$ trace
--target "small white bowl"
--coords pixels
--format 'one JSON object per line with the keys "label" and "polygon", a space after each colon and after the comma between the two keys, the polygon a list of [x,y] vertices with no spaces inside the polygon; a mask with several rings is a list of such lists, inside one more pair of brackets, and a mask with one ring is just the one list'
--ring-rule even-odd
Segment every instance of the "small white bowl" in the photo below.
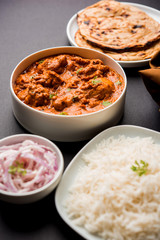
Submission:
{"label": "small white bowl", "polygon": [[57,159],[58,169],[53,179],[47,184],[42,187],[32,191],[24,193],[15,193],[9,192],[2,190],[0,190],[0,200],[1,200],[12,203],[20,204],[24,204],[34,202],[43,198],[52,192],[60,181],[63,172],[64,166],[64,162],[62,154],[58,147],[53,143],[47,139],[46,138],[35,135],[27,134],[17,134],[19,135],[14,135],[4,138],[0,140],[0,146],[10,145],[22,142],[25,140],[31,140],[35,142],[46,146],[52,149],[56,154]]}
{"label": "small white bowl", "polygon": [[[67,142],[76,141],[80,141],[92,138],[94,136],[101,131],[108,127],[113,126],[118,123],[122,116],[124,108],[125,96],[127,84],[126,76],[121,66],[117,62],[107,55],[94,50],[82,48],[74,47],[57,47],[55,48],[45,49],[34,53],[28,56],[21,61],[16,67],[12,73],[10,83],[10,88],[12,97],[13,109],[14,114],[19,123],[25,128],[32,133],[40,135],[52,140]],[[93,59],[101,59],[103,63],[118,72],[123,78],[125,82],[125,86],[121,95],[115,102],[106,108],[102,110],[88,114],[71,116],[69,115],[61,115],[51,114],[36,110],[23,103],[16,95],[13,89],[13,85],[19,75],[29,66],[34,62],[42,58],[60,54],[73,54],[78,55],[84,58]]]}

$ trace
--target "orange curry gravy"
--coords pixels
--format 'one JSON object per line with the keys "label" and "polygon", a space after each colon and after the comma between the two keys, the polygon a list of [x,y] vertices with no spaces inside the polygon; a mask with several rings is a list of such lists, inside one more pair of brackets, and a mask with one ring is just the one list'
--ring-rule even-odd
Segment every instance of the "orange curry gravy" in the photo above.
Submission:
{"label": "orange curry gravy", "polygon": [[53,56],[42,59],[34,63],[23,72],[17,79],[14,85],[14,90],[19,99],[26,104],[38,110],[48,113],[67,115],[79,115],[94,112],[105,108],[117,100],[123,91],[125,83],[122,77],[118,73],[107,66],[99,59],[85,59],[75,55],[61,54],[62,55]]}

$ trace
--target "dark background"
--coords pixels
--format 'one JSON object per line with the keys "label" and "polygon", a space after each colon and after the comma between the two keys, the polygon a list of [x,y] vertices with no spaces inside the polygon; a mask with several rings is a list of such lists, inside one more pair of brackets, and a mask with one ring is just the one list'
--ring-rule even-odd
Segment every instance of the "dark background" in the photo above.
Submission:
{"label": "dark background", "polygon": [[[10,76],[17,63],[30,54],[41,49],[52,47],[69,45],[66,33],[66,27],[69,20],[76,12],[97,1],[91,0],[27,0],[0,0],[0,138],[15,134],[28,132],[21,127],[14,117],[12,111],[11,98],[9,88]],[[27,205],[14,205],[0,201],[0,240],[21,240],[36,239],[41,240],[46,239],[67,240],[74,239],[78,240],[83,239],[65,224],[57,212],[54,201],[54,190],[49,196],[35,203]],[[153,100],[147,91],[138,72],[139,68],[133,68],[129,69],[124,69],[128,79],[128,83],[124,116],[119,124],[125,124],[141,126],[155,130],[160,131],[160,114],[158,105]],[[71,160],[80,149],[85,145],[87,141],[76,143],[65,143],[55,142],[62,152],[66,167]],[[131,0],[131,2],[143,4],[160,10],[160,0]]]}

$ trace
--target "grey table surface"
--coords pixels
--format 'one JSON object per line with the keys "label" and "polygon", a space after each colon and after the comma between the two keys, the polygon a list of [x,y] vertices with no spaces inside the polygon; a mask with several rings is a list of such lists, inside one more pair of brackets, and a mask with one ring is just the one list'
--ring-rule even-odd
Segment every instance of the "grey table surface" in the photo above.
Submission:
{"label": "grey table surface", "polygon": [[[15,134],[28,133],[16,120],[13,115],[10,92],[9,88],[10,76],[16,64],[26,56],[41,49],[59,46],[68,46],[69,44],[66,33],[66,27],[69,20],[76,12],[96,2],[95,0],[80,0],[82,1],[71,0],[0,0],[0,138]],[[54,239],[58,240],[71,239],[83,239],[63,222],[55,207],[54,198],[55,190],[49,196],[35,203],[27,205],[14,205],[0,201],[0,240],[21,240],[36,239],[40,240],[47,239]],[[155,130],[160,132],[160,114],[158,105],[153,100],[147,91],[138,72],[139,68],[126,68],[125,71],[128,79],[128,83],[124,115],[118,125],[125,124],[141,126]],[[65,168],[76,154],[88,141],[83,142],[71,143],[55,142],[62,152],[64,157],[65,164]],[[160,10],[160,0],[127,0],[127,1],[146,5]]]}

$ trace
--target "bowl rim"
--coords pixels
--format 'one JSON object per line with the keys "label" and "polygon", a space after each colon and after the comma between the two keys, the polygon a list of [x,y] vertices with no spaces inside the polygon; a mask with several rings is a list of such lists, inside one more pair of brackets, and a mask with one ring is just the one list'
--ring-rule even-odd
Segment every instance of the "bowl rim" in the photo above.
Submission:
{"label": "bowl rim", "polygon": [[[101,112],[105,111],[107,109],[111,108],[120,101],[121,98],[125,95],[127,87],[127,77],[124,70],[120,64],[111,57],[105,54],[93,49],[91,49],[73,46],[59,46],[57,47],[45,48],[32,53],[23,58],[20,62],[16,65],[11,74],[10,81],[10,91],[12,95],[15,99],[20,104],[27,109],[33,112],[38,112],[36,113],[45,116],[57,118],[81,118],[98,114]],[[52,113],[48,113],[35,109],[24,103],[18,98],[13,89],[13,76],[15,72],[21,64],[29,58],[40,53],[44,53],[47,51],[54,50],[52,49],[59,50],[64,49],[64,52],[63,52],[56,54],[55,55],[62,54],[64,53],[65,54],[65,50],[72,49],[76,49],[89,52],[93,52],[97,53],[105,58],[107,58],[109,59],[117,65],[122,72],[124,76],[123,78],[124,80],[124,87],[122,92],[118,99],[110,105],[103,109],[93,112],[84,114],[76,115],[60,115]],[[44,57],[55,56],[53,55],[55,54],[49,54]],[[36,61],[32,61],[28,66],[29,66]],[[80,54],[76,54],[80,56],[82,55]],[[25,67],[24,71],[26,69]]]}
{"label": "bowl rim", "polygon": [[[57,145],[48,139],[44,137],[38,135],[32,134],[14,134],[0,139],[0,144],[4,141],[18,138],[19,137],[24,138],[24,139],[19,141],[18,139],[17,139],[17,143],[22,141],[27,140],[28,137],[31,137],[33,141],[37,142],[36,141],[36,139],[38,139],[44,141],[44,143],[41,143],[41,145],[45,144],[45,142],[47,142],[53,146],[51,147],[49,147],[57,153],[57,158],[59,158],[59,167],[55,174],[54,178],[49,182],[43,186],[37,189],[27,192],[22,193],[18,193],[6,191],[0,189],[0,195],[5,195],[9,197],[25,197],[37,194],[44,191],[45,190],[49,187],[55,182],[56,183],[58,179],[62,174],[64,169],[64,158],[60,149],[56,146]],[[8,144],[8,145],[12,145],[12,143]],[[5,144],[6,145],[7,147],[7,144]],[[29,140],[31,140],[30,138]]]}

